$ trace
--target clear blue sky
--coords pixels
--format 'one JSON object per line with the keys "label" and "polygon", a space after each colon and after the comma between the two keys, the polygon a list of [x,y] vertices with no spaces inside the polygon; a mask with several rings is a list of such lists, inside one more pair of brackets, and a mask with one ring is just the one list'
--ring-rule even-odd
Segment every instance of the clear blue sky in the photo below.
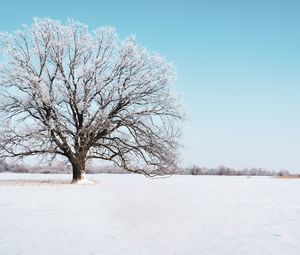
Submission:
{"label": "clear blue sky", "polygon": [[203,166],[214,167],[222,164],[238,168],[247,167],[264,167],[270,169],[286,169],[300,173],[300,1],[284,0],[249,0],[229,1],[223,0],[191,1],[166,1],[161,0],[143,1],[128,0],[124,1],[57,1],[9,1],[1,2],[0,30],[11,31],[20,27],[22,23],[30,24],[34,16],[42,17],[46,16],[64,21],[70,17],[87,24],[91,29],[103,25],[111,25],[117,28],[121,37],[134,33],[140,42],[151,49],[160,52],[176,65],[178,74],[176,89],[183,94],[183,103],[187,116],[184,131],[182,160],[185,165],[197,164]]}

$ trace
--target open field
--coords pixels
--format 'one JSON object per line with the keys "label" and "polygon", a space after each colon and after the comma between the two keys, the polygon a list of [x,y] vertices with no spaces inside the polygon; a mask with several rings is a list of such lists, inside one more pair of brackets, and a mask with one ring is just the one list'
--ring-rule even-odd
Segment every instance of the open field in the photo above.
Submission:
{"label": "open field", "polygon": [[71,176],[61,175],[49,175],[11,174],[1,173],[0,178],[0,255],[29,254],[68,254],[135,255],[177,254],[226,255],[254,254],[273,255],[298,255],[300,251],[300,179],[282,179],[266,177],[186,176],[181,176],[152,180],[136,175],[92,175],[88,177],[97,184],[84,186],[67,184]]}
{"label": "open field", "polygon": [[291,175],[289,176],[277,176],[274,178],[287,179],[300,179],[300,176],[298,175]]}

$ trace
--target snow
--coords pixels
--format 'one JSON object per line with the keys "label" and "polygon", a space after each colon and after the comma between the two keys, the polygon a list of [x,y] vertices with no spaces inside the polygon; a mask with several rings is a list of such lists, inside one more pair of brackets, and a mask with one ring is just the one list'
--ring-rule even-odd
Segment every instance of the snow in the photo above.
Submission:
{"label": "snow", "polygon": [[[300,179],[281,179],[265,177],[181,176],[173,176],[169,178],[150,179],[137,175],[89,175],[89,179],[96,183],[92,185],[73,185],[65,183],[71,178],[65,175],[26,175],[2,173],[0,179],[0,255],[27,254],[99,254],[108,255],[112,254],[167,255],[179,255],[198,254],[205,255],[264,254],[281,255],[300,254]],[[18,179],[25,179],[34,181],[12,183]],[[51,184],[46,180],[56,180]]]}

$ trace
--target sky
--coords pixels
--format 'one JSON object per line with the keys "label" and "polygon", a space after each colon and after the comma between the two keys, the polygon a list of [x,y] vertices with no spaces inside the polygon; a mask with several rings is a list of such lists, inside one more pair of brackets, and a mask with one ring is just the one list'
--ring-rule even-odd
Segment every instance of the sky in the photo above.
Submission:
{"label": "sky", "polygon": [[115,26],[122,38],[134,34],[139,42],[148,48],[163,55],[176,66],[177,78],[175,89],[182,97],[182,104],[186,114],[186,120],[183,124],[183,131],[181,160],[183,166],[191,166],[195,164],[200,166],[215,167],[222,165],[237,168],[261,167],[272,170],[288,169],[292,172],[300,173],[300,17],[300,1],[286,0],[219,0],[195,1],[191,0],[179,1],[156,0],[146,1],[129,0],[101,1],[64,1],[60,0],[42,1],[9,1],[1,2],[0,19],[0,31],[11,31],[20,28],[22,24],[30,24],[33,17],[49,17],[63,21],[72,18],[88,25],[90,29],[105,25]]}

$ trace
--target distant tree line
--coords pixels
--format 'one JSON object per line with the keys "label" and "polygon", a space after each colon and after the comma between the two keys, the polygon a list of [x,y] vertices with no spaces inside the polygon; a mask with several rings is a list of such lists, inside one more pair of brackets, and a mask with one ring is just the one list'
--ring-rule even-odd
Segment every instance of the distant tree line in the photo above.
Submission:
{"label": "distant tree line", "polygon": [[[291,175],[288,170],[272,171],[261,168],[246,168],[238,170],[232,168],[226,167],[222,165],[216,168],[210,168],[195,166],[178,169],[174,172],[177,174],[184,175],[209,175],[242,176],[289,176]],[[55,174],[71,173],[71,167],[63,162],[57,162],[51,165],[45,166],[34,166],[34,167],[19,163],[8,163],[4,161],[0,161],[0,172],[28,173]],[[129,173],[121,168],[113,166],[103,166],[88,164],[87,167],[87,173],[91,174],[104,173],[113,173],[118,174]]]}
{"label": "distant tree line", "polygon": [[[0,172],[24,173],[28,173],[49,174],[71,174],[72,170],[71,166],[62,161],[55,161],[57,162],[50,164],[52,165],[42,165],[30,166],[25,164],[19,163],[8,163],[4,161],[0,161]],[[122,168],[111,165],[107,165],[103,166],[87,164],[86,172],[89,174],[106,173],[120,174],[124,174],[131,173],[131,172],[126,171]]]}
{"label": "distant tree line", "polygon": [[272,171],[261,168],[246,168],[239,170],[238,170],[228,167],[222,165],[216,168],[213,168],[199,167],[195,165],[194,166],[181,169],[181,174],[188,175],[216,175],[237,176],[287,176],[291,175],[288,170]]}

